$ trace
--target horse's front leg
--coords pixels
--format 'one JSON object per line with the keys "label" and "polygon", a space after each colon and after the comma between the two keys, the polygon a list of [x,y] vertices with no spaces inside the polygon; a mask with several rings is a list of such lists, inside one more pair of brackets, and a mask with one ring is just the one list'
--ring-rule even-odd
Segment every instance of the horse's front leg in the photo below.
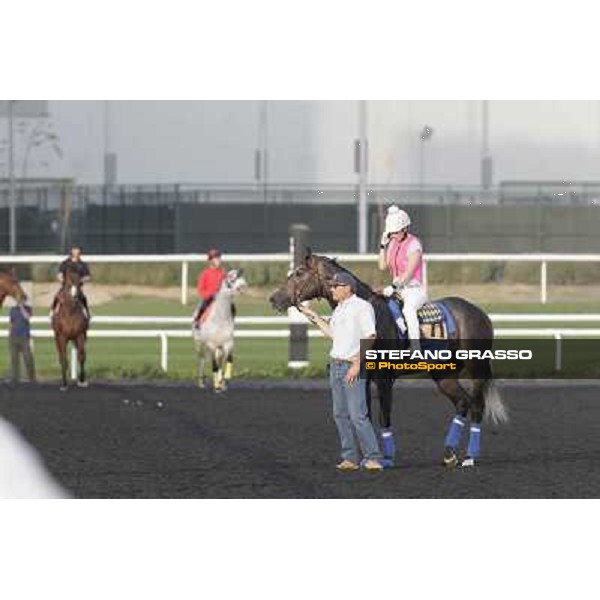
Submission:
{"label": "horse's front leg", "polygon": [[446,467],[456,467],[459,463],[458,452],[467,423],[467,415],[472,403],[472,399],[468,393],[462,386],[457,378],[433,378],[439,390],[453,402],[456,412],[452,420],[445,439],[445,446],[443,462]]}
{"label": "horse's front leg", "polygon": [[57,351],[59,357],[59,361],[61,369],[61,373],[62,381],[61,391],[65,391],[68,389],[67,372],[68,365],[67,364],[67,346],[68,342],[64,336],[60,335],[55,335],[55,343]]}
{"label": "horse's front leg", "polygon": [[379,399],[379,422],[381,430],[381,441],[383,457],[383,463],[385,467],[390,467],[394,465],[396,453],[396,447],[394,433],[392,429],[391,419],[394,379],[376,379]]}
{"label": "horse's front leg", "polygon": [[200,340],[196,339],[194,341],[194,349],[196,353],[196,372],[197,386],[202,389],[206,388],[207,382],[205,374],[206,349],[204,344]]}
{"label": "horse's front leg", "polygon": [[233,350],[234,344],[232,339],[230,342],[225,345],[225,355],[224,374],[224,378],[225,382],[231,381],[233,374]]}
{"label": "horse's front leg", "polygon": [[79,369],[79,375],[77,383],[79,387],[87,387],[88,385],[85,372],[86,354],[85,344],[86,340],[85,335],[79,335],[76,341],[77,350],[77,354]]}
{"label": "horse's front leg", "polygon": [[223,358],[224,354],[222,348],[218,347],[211,350],[212,358],[213,387],[213,390],[218,393],[223,391],[223,387],[224,382],[223,377]]}

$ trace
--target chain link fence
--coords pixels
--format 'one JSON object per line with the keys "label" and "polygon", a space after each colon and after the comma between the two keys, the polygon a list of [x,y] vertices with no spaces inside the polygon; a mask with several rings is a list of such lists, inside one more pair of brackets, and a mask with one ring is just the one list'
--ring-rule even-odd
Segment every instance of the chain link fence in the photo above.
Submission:
{"label": "chain link fence", "polygon": [[[311,228],[314,247],[319,249],[353,252],[357,245],[357,186],[243,185],[78,186],[67,182],[19,185],[17,189],[17,250],[22,253],[63,252],[73,243],[79,244],[89,253],[149,253],[202,252],[213,245],[231,252],[278,252],[287,250],[289,223],[307,223]],[[506,182],[489,191],[476,187],[424,187],[372,186],[368,192],[369,248],[376,250],[386,205],[394,201],[406,206],[412,215],[414,226],[430,252],[596,252],[600,250],[600,184],[565,182]],[[3,185],[0,189],[0,252],[7,253],[9,246],[8,190]]]}

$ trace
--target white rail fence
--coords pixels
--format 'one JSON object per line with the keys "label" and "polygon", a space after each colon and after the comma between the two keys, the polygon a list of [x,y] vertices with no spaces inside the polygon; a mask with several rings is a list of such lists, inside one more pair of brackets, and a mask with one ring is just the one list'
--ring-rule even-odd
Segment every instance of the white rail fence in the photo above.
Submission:
{"label": "white rail fence", "polygon": [[[168,356],[169,338],[192,338],[192,332],[190,328],[182,329],[145,329],[141,330],[131,329],[91,329],[88,333],[89,338],[134,339],[156,339],[160,341],[160,365],[163,372],[168,372]],[[534,337],[538,338],[551,337],[555,339],[555,369],[559,372],[562,368],[562,338],[600,337],[600,329],[576,328],[502,328],[494,330],[495,336],[519,338]],[[600,321],[600,314],[583,315],[543,314],[532,315],[518,314],[499,314],[490,316],[494,322],[590,322]],[[189,319],[185,317],[95,317],[94,322],[109,324],[189,324]],[[268,338],[285,339],[291,337],[289,329],[236,329],[235,338]],[[289,324],[288,317],[239,317],[235,320],[241,324]],[[33,338],[53,338],[53,331],[49,329],[32,329]],[[76,352],[72,347],[71,356],[71,377],[76,378]],[[49,323],[49,317],[32,317],[33,323]],[[312,329],[308,331],[308,337],[323,337],[320,330]],[[4,328],[0,333],[0,337],[8,337],[8,331]],[[7,323],[8,319],[2,316],[0,323]]]}
{"label": "white rail fence", "polygon": [[[493,323],[515,323],[519,322],[532,323],[585,323],[600,322],[600,314],[583,314],[549,313],[532,314],[522,313],[499,313],[488,315]],[[93,316],[92,325],[172,325],[191,326],[191,317],[179,316]],[[292,322],[288,316],[239,316],[235,318],[235,325],[283,325],[288,326]],[[50,324],[49,316],[33,316],[31,320],[32,324]],[[0,324],[8,324],[9,318],[5,316],[0,316]]]}
{"label": "white rail fence", "polygon": [[[600,254],[515,254],[458,253],[454,254],[424,254],[424,269],[425,287],[427,283],[427,265],[436,262],[515,262],[540,263],[540,301],[546,304],[548,296],[547,272],[549,263],[566,262],[586,263],[593,262],[600,262]],[[187,304],[189,285],[189,263],[203,263],[206,259],[205,254],[172,254],[170,255],[86,255],[85,259],[90,263],[179,263],[181,267],[181,304]],[[271,254],[224,254],[223,259],[228,262],[259,262],[290,263],[291,258],[289,253],[275,253]],[[0,263],[19,264],[57,264],[63,260],[65,256],[49,255],[0,255]],[[353,254],[330,252],[323,252],[319,254],[337,257],[340,262],[369,262],[376,265],[377,256],[373,254]]]}

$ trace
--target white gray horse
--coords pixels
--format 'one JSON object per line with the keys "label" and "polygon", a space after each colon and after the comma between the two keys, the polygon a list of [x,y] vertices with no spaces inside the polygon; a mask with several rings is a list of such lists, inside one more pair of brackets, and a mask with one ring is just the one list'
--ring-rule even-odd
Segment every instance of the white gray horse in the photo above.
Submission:
{"label": "white gray horse", "polygon": [[226,389],[227,382],[232,378],[234,338],[234,320],[232,312],[233,296],[247,288],[247,283],[243,276],[241,270],[230,270],[227,274],[211,305],[208,309],[208,314],[200,326],[193,329],[194,348],[197,354],[197,379],[199,387],[206,388],[205,363],[208,358],[212,366],[213,380],[213,388],[215,392],[220,392]]}

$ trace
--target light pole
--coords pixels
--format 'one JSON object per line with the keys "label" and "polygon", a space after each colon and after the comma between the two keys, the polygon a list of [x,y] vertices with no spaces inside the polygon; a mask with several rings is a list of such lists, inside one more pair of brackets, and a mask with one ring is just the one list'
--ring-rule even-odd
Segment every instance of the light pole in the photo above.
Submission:
{"label": "light pole", "polygon": [[481,104],[482,120],[481,162],[481,185],[484,190],[487,190],[491,187],[493,178],[493,165],[489,147],[489,101],[483,100]]}
{"label": "light pole", "polygon": [[358,173],[358,220],[358,253],[366,253],[368,244],[368,215],[367,192],[368,162],[367,115],[367,100],[360,100],[358,107],[359,137],[355,151],[356,163],[357,161],[356,169]]}
{"label": "light pole", "polygon": [[268,174],[268,100],[262,100],[260,107],[259,130],[259,152],[258,167],[257,171],[263,197],[263,201],[266,205],[267,196]]}
{"label": "light pole", "polygon": [[420,141],[419,164],[419,196],[422,201],[423,196],[425,161],[425,143],[430,140],[433,135],[434,131],[432,127],[425,125],[420,133]]}
{"label": "light pole", "polygon": [[111,129],[110,101],[105,99],[103,109],[104,107],[104,186],[114,186],[117,182],[117,171],[118,167],[117,162],[117,154],[112,151],[112,140],[110,136]]}
{"label": "light pole", "polygon": [[9,189],[9,250],[11,254],[16,253],[16,200],[15,189],[14,166],[14,100],[8,100],[8,167]]}

